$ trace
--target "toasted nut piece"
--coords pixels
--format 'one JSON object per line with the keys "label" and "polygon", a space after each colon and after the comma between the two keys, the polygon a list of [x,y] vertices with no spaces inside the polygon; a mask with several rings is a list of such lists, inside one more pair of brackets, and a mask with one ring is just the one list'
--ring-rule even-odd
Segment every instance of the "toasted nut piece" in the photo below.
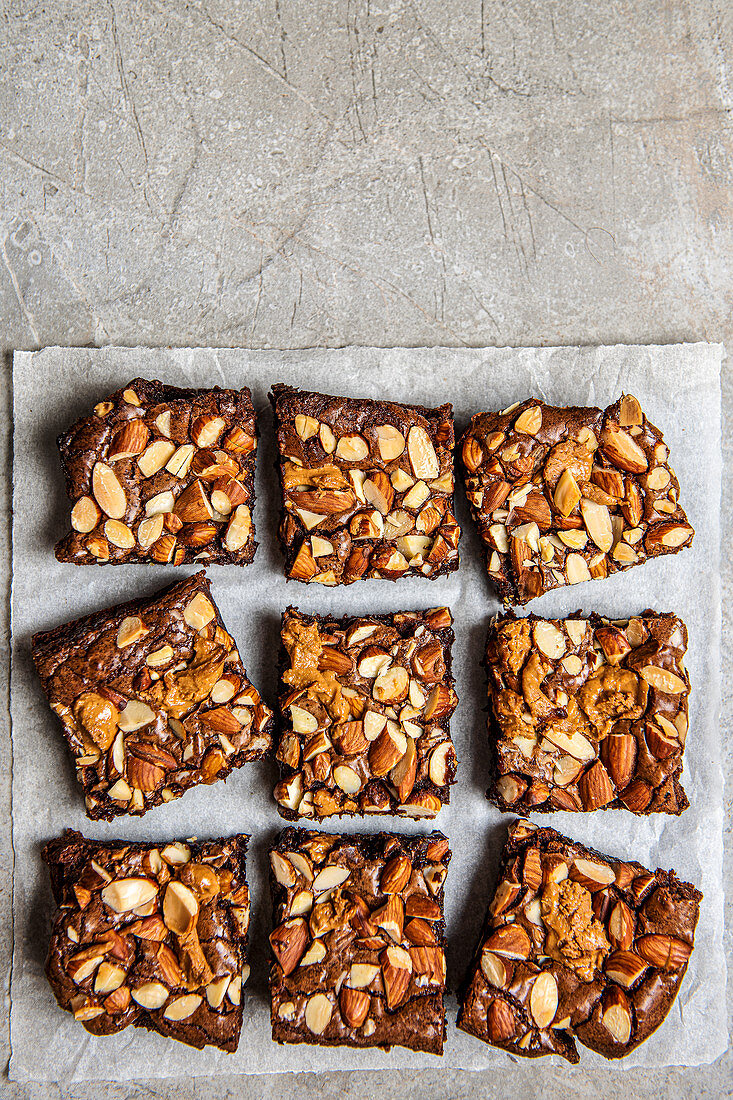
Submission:
{"label": "toasted nut piece", "polygon": [[533,984],[530,996],[530,1007],[531,1013],[538,1027],[545,1028],[551,1024],[557,1010],[558,1002],[558,989],[554,975],[549,971],[543,971],[538,975]]}
{"label": "toasted nut piece", "polygon": [[152,900],[158,893],[158,884],[146,878],[134,877],[114,880],[102,889],[101,898],[105,905],[117,913],[123,913],[141,906]]}
{"label": "toasted nut piece", "polygon": [[327,996],[321,993],[316,993],[309,998],[305,1011],[305,1021],[308,1028],[313,1034],[320,1035],[327,1027],[332,1017],[333,1007]]}
{"label": "toasted nut piece", "polygon": [[637,474],[644,473],[648,467],[648,461],[643,451],[631,436],[621,429],[607,426],[601,434],[601,448],[613,464],[624,471]]}
{"label": "toasted nut piece", "polygon": [[351,988],[357,989],[361,989],[370,985],[379,972],[379,967],[375,965],[367,963],[356,963],[352,964],[349,972],[348,983]]}
{"label": "toasted nut piece", "polygon": [[611,734],[602,742],[602,757],[605,765],[617,789],[622,791],[630,781],[634,771],[637,749],[634,734]]}
{"label": "toasted nut piece", "polygon": [[317,434],[320,426],[318,420],[312,417],[301,414],[295,415],[295,430],[300,439],[305,442]]}
{"label": "toasted nut piece", "polygon": [[455,766],[455,749],[450,741],[444,741],[431,751],[429,762],[429,775],[432,782],[439,787],[444,787],[449,783]]}
{"label": "toasted nut piece", "polygon": [[420,480],[415,483],[409,490],[403,498],[402,503],[404,507],[415,511],[419,511],[428,499],[430,495],[430,491],[424,481]]}
{"label": "toasted nut piece", "polygon": [[647,550],[651,553],[661,546],[675,549],[683,545],[693,537],[693,528],[682,524],[672,523],[660,523],[654,525],[647,533],[645,543]]}
{"label": "toasted nut piece", "polygon": [[379,957],[382,967],[382,973],[388,1009],[392,1010],[402,1003],[408,991],[413,966],[410,954],[400,946],[391,945],[382,952]]}
{"label": "toasted nut piece", "polygon": [[627,1000],[621,990],[612,987],[604,997],[601,1019],[604,1026],[614,1040],[619,1043],[625,1044],[629,1041],[632,1025],[631,1016]]}
{"label": "toasted nut piece", "polygon": [[517,1025],[515,1016],[509,1004],[502,999],[498,998],[491,1001],[487,1013],[487,1027],[492,1042],[499,1043],[506,1041],[515,1034]]}
{"label": "toasted nut piece", "polygon": [[155,721],[155,712],[145,703],[140,700],[132,699],[127,704],[124,709],[120,712],[118,722],[119,728],[125,732],[133,732],[154,721]]}
{"label": "toasted nut piece", "polygon": [[542,424],[542,410],[540,406],[530,406],[521,413],[514,422],[514,430],[520,433],[527,434],[533,436],[538,432]]}
{"label": "toasted nut piece", "polygon": [[408,433],[407,448],[413,473],[419,479],[430,479],[437,478],[440,471],[440,466],[434,447],[426,430],[418,425],[413,425]]}
{"label": "toasted nut piece", "polygon": [[270,936],[271,947],[285,976],[291,974],[298,966],[302,957],[305,952],[309,937],[308,924],[301,916],[287,921],[275,928]]}
{"label": "toasted nut piece", "polygon": [[376,429],[378,447],[380,455],[383,461],[387,462],[399,457],[403,452],[405,448],[405,440],[404,436],[398,429],[391,425],[378,425]]}
{"label": "toasted nut piece", "polygon": [[202,1003],[202,997],[197,994],[188,994],[177,998],[169,1003],[163,1014],[166,1019],[174,1021],[178,1021],[189,1018]]}
{"label": "toasted nut piece", "polygon": [[205,628],[215,618],[215,611],[213,606],[208,598],[203,593],[199,592],[193,598],[184,608],[183,617],[187,625],[193,629],[199,631]]}
{"label": "toasted nut piece", "polygon": [[497,955],[516,960],[526,960],[531,952],[531,942],[528,935],[519,924],[507,924],[496,929],[486,941],[485,948]]}
{"label": "toasted nut piece", "polygon": [[196,445],[203,448],[212,446],[218,439],[226,426],[225,421],[220,417],[200,416],[193,423],[191,430],[191,437]]}
{"label": "toasted nut piece", "polygon": [[383,893],[389,894],[393,893],[398,894],[403,890],[409,881],[412,873],[412,864],[406,855],[400,853],[386,863],[380,879],[380,888]]}
{"label": "toasted nut piece", "polygon": [[614,540],[610,514],[607,505],[596,503],[583,497],[580,503],[580,510],[587,531],[590,537],[599,549],[605,553],[611,550]]}
{"label": "toasted nut piece", "polygon": [[101,517],[101,511],[92,497],[87,496],[83,496],[77,500],[72,509],[71,514],[71,524],[73,529],[80,533],[89,533],[95,528]]}
{"label": "toasted nut piece", "polygon": [[369,448],[365,439],[360,434],[352,434],[341,437],[338,441],[336,448],[336,455],[344,461],[351,462],[360,462],[367,458],[369,452]]}
{"label": "toasted nut piece", "polygon": [[323,961],[326,955],[326,948],[320,939],[315,939],[300,961],[300,966],[312,965]]}
{"label": "toasted nut piece", "polygon": [[581,777],[578,784],[579,793],[585,808],[590,811],[607,805],[615,799],[615,792],[603,763],[598,759]]}
{"label": "toasted nut piece", "polygon": [[573,474],[566,468],[562,472],[555,488],[553,499],[556,507],[562,516],[567,517],[574,511],[580,501],[582,495]]}
{"label": "toasted nut piece", "polygon": [[290,574],[291,578],[303,581],[307,581],[313,578],[317,572],[317,567],[314,560],[308,543],[304,542],[301,546],[295,559],[290,569]]}
{"label": "toasted nut piece", "polygon": [[370,998],[368,994],[348,986],[343,986],[339,995],[339,1003],[342,1016],[348,1026],[356,1028],[363,1024],[369,1012],[370,1006]]}
{"label": "toasted nut piece", "polygon": [[119,520],[124,517],[127,505],[125,493],[116,475],[111,467],[102,462],[96,462],[93,468],[92,475],[92,488],[94,497],[101,510],[111,519]]}
{"label": "toasted nut piece", "polygon": [[576,858],[570,870],[570,877],[592,892],[599,890],[615,881],[615,871],[606,864],[601,864],[582,858]]}
{"label": "toasted nut piece", "polygon": [[[386,704],[393,704],[403,701],[407,696],[409,685],[409,676],[407,670],[399,665],[394,665],[378,673],[374,682],[372,690],[373,697],[379,702]],[[360,664],[360,672],[363,664],[363,660]]]}
{"label": "toasted nut piece", "polygon": [[647,964],[634,952],[626,950],[617,950],[607,957],[604,968],[606,976],[626,989],[630,988],[641,976],[647,969]]}
{"label": "toasted nut piece", "polygon": [[[412,792],[416,779],[418,759],[413,736],[406,736],[406,752],[392,769],[390,775],[397,792],[398,800],[403,804]],[[405,728],[411,724],[405,722]],[[417,731],[420,727],[414,727]]]}
{"label": "toasted nut piece", "polygon": [[684,680],[668,670],[654,665],[647,665],[640,670],[641,677],[652,687],[658,691],[671,695],[678,695],[687,692],[688,688]]}
{"label": "toasted nut piece", "polygon": [[382,732],[371,745],[369,752],[369,762],[372,773],[376,778],[387,775],[403,756],[407,750],[407,739],[394,722],[388,721]]}
{"label": "toasted nut piece", "polygon": [[218,1009],[221,1005],[224,999],[229,984],[231,980],[231,975],[224,975],[224,976],[209,983],[206,988],[206,998],[211,1008]]}
{"label": "toasted nut piece", "polygon": [[142,521],[139,525],[137,531],[137,540],[142,550],[148,549],[157,542],[163,532],[164,514],[161,512],[150,517]]}
{"label": "toasted nut piece", "polygon": [[167,886],[163,902],[163,915],[166,926],[177,935],[186,936],[192,929],[196,921],[199,909],[198,901],[192,891],[180,881],[174,879]]}
{"label": "toasted nut piece", "polygon": [[289,707],[294,732],[302,734],[314,733],[316,731],[318,724],[316,717],[306,710],[294,704]]}
{"label": "toasted nut piece", "polygon": [[366,501],[375,506],[382,515],[387,515],[391,509],[394,496],[394,489],[388,476],[383,471],[375,470],[363,483],[363,493]]}
{"label": "toasted nut piece", "polygon": [[534,642],[542,653],[550,659],[559,659],[566,651],[566,642],[563,633],[552,623],[542,620],[535,623],[533,629]]}
{"label": "toasted nut piece", "polygon": [[173,475],[181,479],[185,478],[188,474],[190,466],[194,456],[195,448],[192,444],[184,444],[176,449],[166,464],[165,469]]}
{"label": "toasted nut piece", "polygon": [[290,861],[277,852],[273,851],[270,855],[270,861],[274,876],[279,884],[285,887],[293,886],[296,880],[296,876],[294,868]]}
{"label": "toasted nut piece", "polygon": [[507,980],[507,971],[506,966],[502,959],[488,949],[484,948],[481,953],[480,966],[483,973],[486,978],[490,983],[498,988],[504,988]]}
{"label": "toasted nut piece", "polygon": [[319,894],[332,889],[343,884],[349,877],[351,872],[349,868],[334,864],[329,864],[322,869],[315,877],[313,883],[313,890],[314,894]]}
{"label": "toasted nut piece", "polygon": [[390,475],[391,482],[396,491],[402,493],[411,487],[415,483],[415,479],[409,474],[398,466]]}
{"label": "toasted nut piece", "polygon": [[149,1010],[153,1010],[161,1008],[168,998],[169,992],[165,986],[158,982],[147,982],[131,993],[132,999],[145,1008]]}
{"label": "toasted nut piece", "polygon": [[157,440],[148,446],[140,456],[137,463],[141,473],[145,477],[151,477],[165,467],[173,455],[176,449],[174,444],[167,440]]}
{"label": "toasted nut piece", "polygon": [[251,513],[248,506],[241,504],[236,508],[227,528],[224,540],[224,547],[231,552],[235,552],[241,549],[248,541],[251,531]]}
{"label": "toasted nut piece", "polygon": [[362,782],[359,776],[352,768],[347,765],[339,765],[334,768],[333,773],[334,781],[339,788],[347,794],[356,794],[361,788]]}
{"label": "toasted nut piece", "polygon": [[666,970],[672,970],[677,969],[686,963],[691,953],[691,945],[673,936],[664,934],[648,934],[637,939],[634,946],[641,957],[653,966]]}
{"label": "toasted nut piece", "polygon": [[634,934],[634,920],[632,912],[623,900],[619,899],[611,912],[608,924],[608,933],[610,942],[614,948],[626,950],[632,946]]}

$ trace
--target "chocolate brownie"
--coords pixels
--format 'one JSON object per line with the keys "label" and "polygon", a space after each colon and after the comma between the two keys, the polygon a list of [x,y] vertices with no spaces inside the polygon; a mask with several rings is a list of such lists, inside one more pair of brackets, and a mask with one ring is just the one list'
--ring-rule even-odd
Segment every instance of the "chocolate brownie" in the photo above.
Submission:
{"label": "chocolate brownie", "polygon": [[330,835],[286,828],[271,852],[271,886],[274,908],[270,978],[272,1034],[275,1041],[329,1046],[382,1047],[401,1046],[442,1055],[445,1030],[443,997],[445,986],[445,929],[443,913],[443,884],[451,854],[447,839],[438,832],[421,837],[384,834],[365,836]]}
{"label": "chocolate brownie", "polygon": [[635,813],[681,813],[689,804],[680,782],[688,723],[689,678],[683,664],[687,643],[687,628],[677,616],[646,611],[637,617],[613,622],[594,614],[585,619],[578,613],[564,620],[545,620],[534,615],[518,619],[510,612],[490,627],[486,658],[489,681],[489,733],[496,764],[492,794],[501,808],[519,811],[587,811],[605,807],[624,807]]}
{"label": "chocolate brownie", "polygon": [[236,1051],[242,1024],[241,988],[249,973],[246,957],[250,904],[245,865],[247,835],[205,842],[179,841],[163,844],[87,840],[78,832],[69,831],[43,848],[57,907],[45,970],[59,1005],[72,1013],[92,1035],[109,1036],[134,1024],[201,1049],[208,1043],[226,1051]]}
{"label": "chocolate brownie", "polygon": [[468,499],[485,548],[487,573],[505,604],[522,604],[554,588],[612,574],[690,545],[694,531],[679,503],[679,484],[668,462],[669,454],[661,433],[645,416],[637,399],[627,394],[606,409],[551,407],[533,398],[502,411],[476,414],[462,438],[460,450]]}
{"label": "chocolate brownie", "polygon": [[225,779],[233,768],[263,756],[271,747],[272,714],[248,679],[234,640],[225,628],[203,571],[152,596],[111,608],[34,636],[31,653],[51,707],[60,718],[85,796],[88,817],[109,820],[122,813],[142,814],[152,807],[177,798],[194,785]]}
{"label": "chocolate brownie", "polygon": [[353,399],[308,392],[277,383],[270,394],[275,414],[283,506],[280,532],[288,579],[332,585],[349,584],[361,578],[397,579],[408,574],[434,578],[457,569],[460,530],[454,516],[453,430],[452,407],[449,403],[434,409],[363,399]]}
{"label": "chocolate brownie", "polygon": [[455,780],[456,756],[450,735],[450,718],[458,702],[451,673],[452,616],[446,607],[424,611],[339,619],[309,615],[288,607],[282,618],[282,631],[279,759],[282,779],[274,792],[281,815],[288,818],[374,813],[385,813],[416,817],[434,816],[449,799],[450,785]]}
{"label": "chocolate brownie", "polygon": [[557,1054],[576,1064],[579,1059],[575,1040],[607,1058],[620,1058],[631,1052],[664,1022],[679,989],[692,951],[702,895],[694,886],[677,880],[674,871],[649,871],[638,863],[615,860],[572,841],[552,830],[521,820],[512,824],[503,856],[498,885],[461,1001],[458,1028],[513,1054],[528,1057]]}
{"label": "chocolate brownie", "polygon": [[256,424],[250,391],[183,389],[137,378],[98,405],[57,440],[72,506],[70,532],[56,545],[57,560],[77,564],[169,563],[246,564],[253,560],[256,547],[253,519]]}

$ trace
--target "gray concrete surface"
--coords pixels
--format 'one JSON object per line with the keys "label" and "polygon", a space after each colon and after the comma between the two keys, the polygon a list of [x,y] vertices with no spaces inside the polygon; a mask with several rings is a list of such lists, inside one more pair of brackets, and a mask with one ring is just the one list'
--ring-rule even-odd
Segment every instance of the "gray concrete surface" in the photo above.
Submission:
{"label": "gray concrete surface", "polygon": [[[0,332],[4,351],[56,343],[190,344],[295,347],[350,344],[538,344],[723,340],[733,348],[733,84],[733,7],[728,0],[638,0],[605,4],[568,0],[123,0],[3,0],[0,4]],[[360,1097],[599,1097],[613,1094],[717,1097],[733,1093],[731,1051],[714,1066],[620,1075],[532,1063],[482,1075],[428,1069],[405,1082],[393,1073],[282,1077],[58,1088],[62,1097]],[[11,929],[7,870],[13,855],[6,827],[0,842],[0,942],[7,977]],[[723,497],[726,594],[731,591],[731,447]],[[40,1097],[57,1092],[3,1082],[2,1095]],[[733,429],[733,381],[724,376],[725,426]],[[6,368],[3,435],[7,463],[11,405]],[[728,746],[733,742],[727,689],[721,730]],[[730,677],[733,631],[724,626],[726,677]],[[8,821],[8,774],[2,770],[3,821]],[[9,584],[6,518],[3,573]],[[0,486],[8,517],[8,478]]]}

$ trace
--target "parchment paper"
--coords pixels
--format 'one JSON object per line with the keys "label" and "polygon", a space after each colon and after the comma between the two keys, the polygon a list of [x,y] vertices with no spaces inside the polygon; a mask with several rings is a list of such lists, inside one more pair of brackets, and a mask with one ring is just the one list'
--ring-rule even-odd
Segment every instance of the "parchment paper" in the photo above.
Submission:
{"label": "parchment paper", "polygon": [[[362,581],[344,590],[285,583],[275,537],[278,514],[268,387],[279,380],[330,392],[433,404],[452,400],[459,430],[476,410],[502,408],[533,393],[554,404],[607,404],[624,390],[638,395],[649,417],[664,431],[681,485],[681,499],[697,531],[692,549],[614,577],[549,594],[531,607],[550,616],[581,608],[624,618],[647,607],[678,611],[689,625],[692,693],[684,782],[692,807],[681,817],[636,818],[624,811],[552,815],[542,820],[606,852],[654,866],[672,867],[704,892],[697,942],[680,994],[664,1026],[633,1055],[609,1067],[693,1065],[712,1061],[725,1050],[725,964],[722,946],[722,783],[718,721],[720,620],[719,555],[721,346],[697,346],[455,350],[353,349],[292,352],[228,350],[52,349],[15,355],[15,452],[12,711],[15,946],[11,994],[11,1079],[24,1080],[125,1079],[341,1068],[440,1067],[441,1059],[394,1048],[391,1053],[272,1044],[266,988],[270,904],[266,881],[267,845],[282,825],[271,797],[275,769],[267,763],[246,766],[221,783],[191,791],[173,804],[111,824],[88,822],[61,731],[43,696],[28,657],[30,634],[122,600],[156,590],[182,574],[164,566],[76,567],[55,563],[52,546],[65,529],[68,508],[54,441],[57,433],[135,374],[183,385],[251,386],[261,421],[256,518],[260,547],[253,567],[211,567],[212,589],[253,680],[273,704],[279,613],[289,603],[317,612],[375,612],[450,604],[456,619],[455,671],[460,701],[452,726],[461,766],[450,804],[436,822],[451,839],[454,854],[447,880],[448,982],[454,990],[466,972],[493,885],[507,818],[486,801],[485,678],[479,666],[488,620],[500,608],[491,594],[461,493],[458,515],[463,525],[461,569],[446,580]],[[239,1052],[196,1051],[133,1027],[113,1038],[94,1038],[57,1006],[42,971],[53,907],[39,848],[68,825],[96,838],[153,839],[252,833],[249,873],[253,903],[250,980]],[[456,1030],[454,996],[447,1003],[448,1035],[442,1065],[473,1069],[507,1065],[507,1056]],[[375,817],[334,823],[330,830],[430,830],[431,825]],[[592,1063],[598,1057],[581,1047],[581,1060]]]}

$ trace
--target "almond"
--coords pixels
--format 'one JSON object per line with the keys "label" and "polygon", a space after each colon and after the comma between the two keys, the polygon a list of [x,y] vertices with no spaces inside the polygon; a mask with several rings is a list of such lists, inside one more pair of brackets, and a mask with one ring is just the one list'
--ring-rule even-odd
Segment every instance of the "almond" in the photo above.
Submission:
{"label": "almond", "polygon": [[381,928],[396,942],[402,941],[404,923],[405,907],[401,897],[397,894],[391,892],[385,905],[374,911],[371,915],[371,920],[377,928]]}
{"label": "almond", "polygon": [[383,893],[393,893],[400,894],[409,881],[412,873],[412,864],[405,854],[400,853],[386,863],[380,879],[380,888]]}
{"label": "almond", "polygon": [[101,900],[116,913],[123,913],[139,907],[152,900],[158,894],[158,884],[148,879],[137,877],[126,878],[114,880],[101,890]]}
{"label": "almond", "polygon": [[127,505],[125,493],[116,475],[111,467],[102,462],[96,462],[93,468],[92,475],[92,486],[94,498],[101,509],[109,518],[119,520],[124,517]]}
{"label": "almond", "polygon": [[440,920],[442,915],[439,904],[430,898],[423,894],[413,893],[407,899],[405,905],[405,911],[407,916],[429,921],[431,922]]}
{"label": "almond", "polygon": [[628,1043],[631,1033],[632,1025],[631,1014],[627,998],[621,990],[612,987],[603,996],[601,1021],[615,1042],[622,1044]]}
{"label": "almond", "polygon": [[307,1026],[312,1033],[321,1035],[332,1018],[333,1006],[327,997],[324,994],[318,993],[310,997],[306,1006],[305,1015],[305,1021]]}
{"label": "almond", "polygon": [[691,946],[674,936],[662,934],[649,934],[637,939],[634,946],[639,955],[646,961],[656,967],[667,970],[677,969],[686,963],[691,953]]}
{"label": "almond", "polygon": [[531,952],[531,942],[528,935],[521,926],[514,924],[508,924],[500,927],[491,934],[484,945],[486,949],[497,955],[512,959],[526,960]]}
{"label": "almond", "polygon": [[615,792],[606,770],[602,762],[598,759],[581,777],[578,783],[578,790],[585,809],[591,811],[607,805],[615,798]]}
{"label": "almond", "polygon": [[432,750],[429,759],[429,776],[432,782],[438,787],[444,787],[450,783],[455,769],[456,759],[455,749],[450,741],[444,741]]}
{"label": "almond", "polygon": [[358,1028],[363,1024],[369,1012],[370,1006],[370,996],[363,991],[344,986],[341,990],[339,997],[339,1004],[342,1016],[349,1027]]}
{"label": "almond", "polygon": [[140,456],[137,463],[141,473],[146,478],[151,477],[165,467],[172,457],[176,449],[174,444],[167,440],[156,440],[147,447]]}
{"label": "almond", "polygon": [[193,523],[212,519],[212,510],[203,488],[202,482],[197,479],[182,492],[175,502],[173,512],[185,523]]}
{"label": "almond", "polygon": [[399,1006],[405,998],[410,984],[410,978],[412,971],[412,961],[408,952],[397,945],[387,947],[380,955],[379,958],[382,965],[382,974],[387,1003],[387,1007],[392,1010]]}
{"label": "almond", "polygon": [[437,478],[440,470],[439,462],[434,447],[426,430],[418,425],[413,425],[408,433],[407,448],[412,470],[416,478],[428,480]]}
{"label": "almond", "polygon": [[618,900],[611,913],[608,923],[608,931],[609,939],[613,947],[617,949],[626,950],[632,946],[634,933],[634,918],[631,910],[622,900]]}
{"label": "almond", "polygon": [[623,631],[612,625],[598,627],[595,632],[595,638],[601,646],[607,661],[613,665],[618,665],[631,650],[631,646]]}
{"label": "almond", "polygon": [[[404,803],[412,792],[415,783],[418,761],[414,738],[407,735],[406,740],[406,751],[391,771],[391,778],[396,788],[399,801]],[[406,722],[405,726],[410,725]]]}
{"label": "almond", "polygon": [[507,1002],[500,998],[495,998],[490,1004],[487,1013],[487,1024],[488,1032],[492,1042],[499,1043],[506,1041],[513,1036],[516,1030],[516,1020],[513,1012]]}
{"label": "almond", "polygon": [[620,791],[624,789],[630,781],[634,773],[637,749],[636,740],[633,734],[612,734],[603,740],[601,747],[601,756],[608,772],[616,787]]}
{"label": "almond", "polygon": [[383,461],[388,462],[400,456],[403,452],[405,448],[405,437],[397,428],[391,425],[378,425],[375,429],[377,437],[378,450]]}
{"label": "almond", "polygon": [[620,469],[631,473],[638,474],[644,473],[648,467],[648,461],[643,451],[631,436],[619,427],[610,424],[602,431],[600,444],[602,449],[611,462]]}
{"label": "almond", "polygon": [[660,692],[671,695],[679,695],[688,691],[688,687],[684,680],[670,671],[655,665],[648,665],[640,669],[640,676],[652,687]]}
{"label": "almond", "polygon": [[652,787],[642,779],[636,778],[618,795],[625,806],[631,811],[637,813],[641,813],[645,810],[652,798]]}
{"label": "almond", "polygon": [[414,918],[404,927],[404,935],[410,942],[416,945],[425,945],[434,944],[436,940],[431,928],[430,924],[421,918]]}
{"label": "almond", "polygon": [[481,952],[480,965],[481,971],[489,982],[498,988],[504,988],[507,978],[507,971],[505,963],[501,958],[485,948]]}
{"label": "almond", "polygon": [[80,533],[90,533],[96,526],[101,516],[101,511],[92,497],[88,496],[83,496],[75,502],[71,512],[71,524],[73,529]]}
{"label": "almond", "polygon": [[446,970],[445,963],[445,956],[442,948],[434,944],[416,945],[409,948],[409,954],[413,964],[413,973],[426,976],[430,984],[442,984],[445,979]]}
{"label": "almond", "polygon": [[287,921],[275,928],[270,936],[270,944],[283,972],[284,976],[291,974],[298,966],[305,952],[309,937],[308,925],[301,916]]}
{"label": "almond", "polygon": [[232,515],[226,530],[224,541],[225,549],[233,553],[242,549],[249,540],[252,528],[250,507],[244,504],[239,504]]}
{"label": "almond", "polygon": [[382,732],[371,745],[369,752],[369,764],[373,775],[379,777],[387,775],[403,756],[407,750],[407,740],[405,736],[394,723],[388,721]]}
{"label": "almond", "polygon": [[615,881],[615,872],[609,865],[601,864],[582,858],[576,858],[570,871],[570,877],[592,892],[599,890]]}
{"label": "almond", "polygon": [[173,879],[167,886],[163,903],[163,918],[167,927],[178,936],[186,936],[192,929],[198,916],[199,906],[197,899],[191,890],[181,882]]}
{"label": "almond", "polygon": [[539,1028],[546,1028],[551,1024],[557,1010],[558,1002],[558,988],[554,975],[549,971],[542,971],[534,981],[530,995],[530,1010],[535,1022]]}
{"label": "almond", "polygon": [[198,447],[211,447],[218,439],[226,426],[225,421],[220,417],[215,417],[204,415],[195,419],[191,428],[191,438]]}
{"label": "almond", "polygon": [[630,988],[641,976],[647,970],[647,964],[634,952],[627,950],[617,950],[606,959],[604,968],[606,976],[626,989]]}
{"label": "almond", "polygon": [[535,436],[541,427],[543,418],[542,409],[539,405],[533,405],[525,409],[516,419],[513,426],[516,432]]}
{"label": "almond", "polygon": [[142,419],[134,419],[126,422],[116,431],[112,438],[107,458],[110,463],[130,458],[142,454],[147,445],[149,437],[149,431]]}

